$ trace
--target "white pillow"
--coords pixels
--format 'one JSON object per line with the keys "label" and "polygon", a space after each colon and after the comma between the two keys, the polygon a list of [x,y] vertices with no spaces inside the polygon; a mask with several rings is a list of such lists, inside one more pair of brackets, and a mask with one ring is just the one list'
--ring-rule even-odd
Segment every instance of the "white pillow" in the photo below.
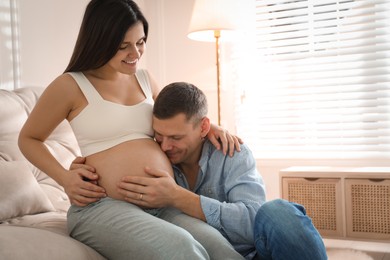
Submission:
{"label": "white pillow", "polygon": [[55,211],[54,207],[46,195],[33,175],[27,163],[23,161],[0,161],[0,222],[11,218],[45,212],[51,211]]}

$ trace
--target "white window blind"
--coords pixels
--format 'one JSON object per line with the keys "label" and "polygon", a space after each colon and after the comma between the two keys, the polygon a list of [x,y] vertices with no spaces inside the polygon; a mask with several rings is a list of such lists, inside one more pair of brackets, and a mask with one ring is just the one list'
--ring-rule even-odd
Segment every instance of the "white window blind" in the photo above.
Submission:
{"label": "white window blind", "polygon": [[[390,0],[298,0],[292,1],[270,0],[256,0],[255,56],[251,52],[252,70],[248,70],[248,60],[244,60],[247,68],[238,73],[237,82],[240,87],[237,92],[237,132],[250,146],[257,158],[390,158]],[[237,47],[235,55],[241,55],[242,47]]]}

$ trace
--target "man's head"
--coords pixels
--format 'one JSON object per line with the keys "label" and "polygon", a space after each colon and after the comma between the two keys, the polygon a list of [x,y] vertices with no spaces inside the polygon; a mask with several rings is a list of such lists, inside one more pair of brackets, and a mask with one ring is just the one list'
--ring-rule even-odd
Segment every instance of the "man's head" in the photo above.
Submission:
{"label": "man's head", "polygon": [[168,85],[161,91],[156,99],[153,110],[153,127],[155,131],[155,136],[156,140],[173,164],[188,163],[197,163],[200,156],[204,138],[206,137],[210,127],[210,122],[207,116],[207,102],[206,97],[200,89],[191,84],[183,82],[177,82]]}

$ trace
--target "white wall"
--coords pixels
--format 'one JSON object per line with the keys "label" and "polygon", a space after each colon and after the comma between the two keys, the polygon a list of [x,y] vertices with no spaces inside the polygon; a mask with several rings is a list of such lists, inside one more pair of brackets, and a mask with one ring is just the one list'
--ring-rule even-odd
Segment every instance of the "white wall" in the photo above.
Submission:
{"label": "white wall", "polygon": [[90,1],[86,0],[18,0],[19,14],[19,28],[21,75],[21,86],[46,86],[65,70],[71,56],[86,5]]}

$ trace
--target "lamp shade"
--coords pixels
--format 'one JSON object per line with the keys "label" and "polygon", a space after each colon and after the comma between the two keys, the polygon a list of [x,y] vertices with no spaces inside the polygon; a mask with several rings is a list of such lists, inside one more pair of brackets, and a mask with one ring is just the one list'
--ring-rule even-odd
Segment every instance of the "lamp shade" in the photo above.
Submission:
{"label": "lamp shade", "polygon": [[204,41],[209,41],[211,42],[215,40],[214,31],[220,31],[221,39],[232,37],[233,31],[237,29],[239,17],[238,13],[240,0],[195,0],[188,32],[188,37],[193,40]]}

